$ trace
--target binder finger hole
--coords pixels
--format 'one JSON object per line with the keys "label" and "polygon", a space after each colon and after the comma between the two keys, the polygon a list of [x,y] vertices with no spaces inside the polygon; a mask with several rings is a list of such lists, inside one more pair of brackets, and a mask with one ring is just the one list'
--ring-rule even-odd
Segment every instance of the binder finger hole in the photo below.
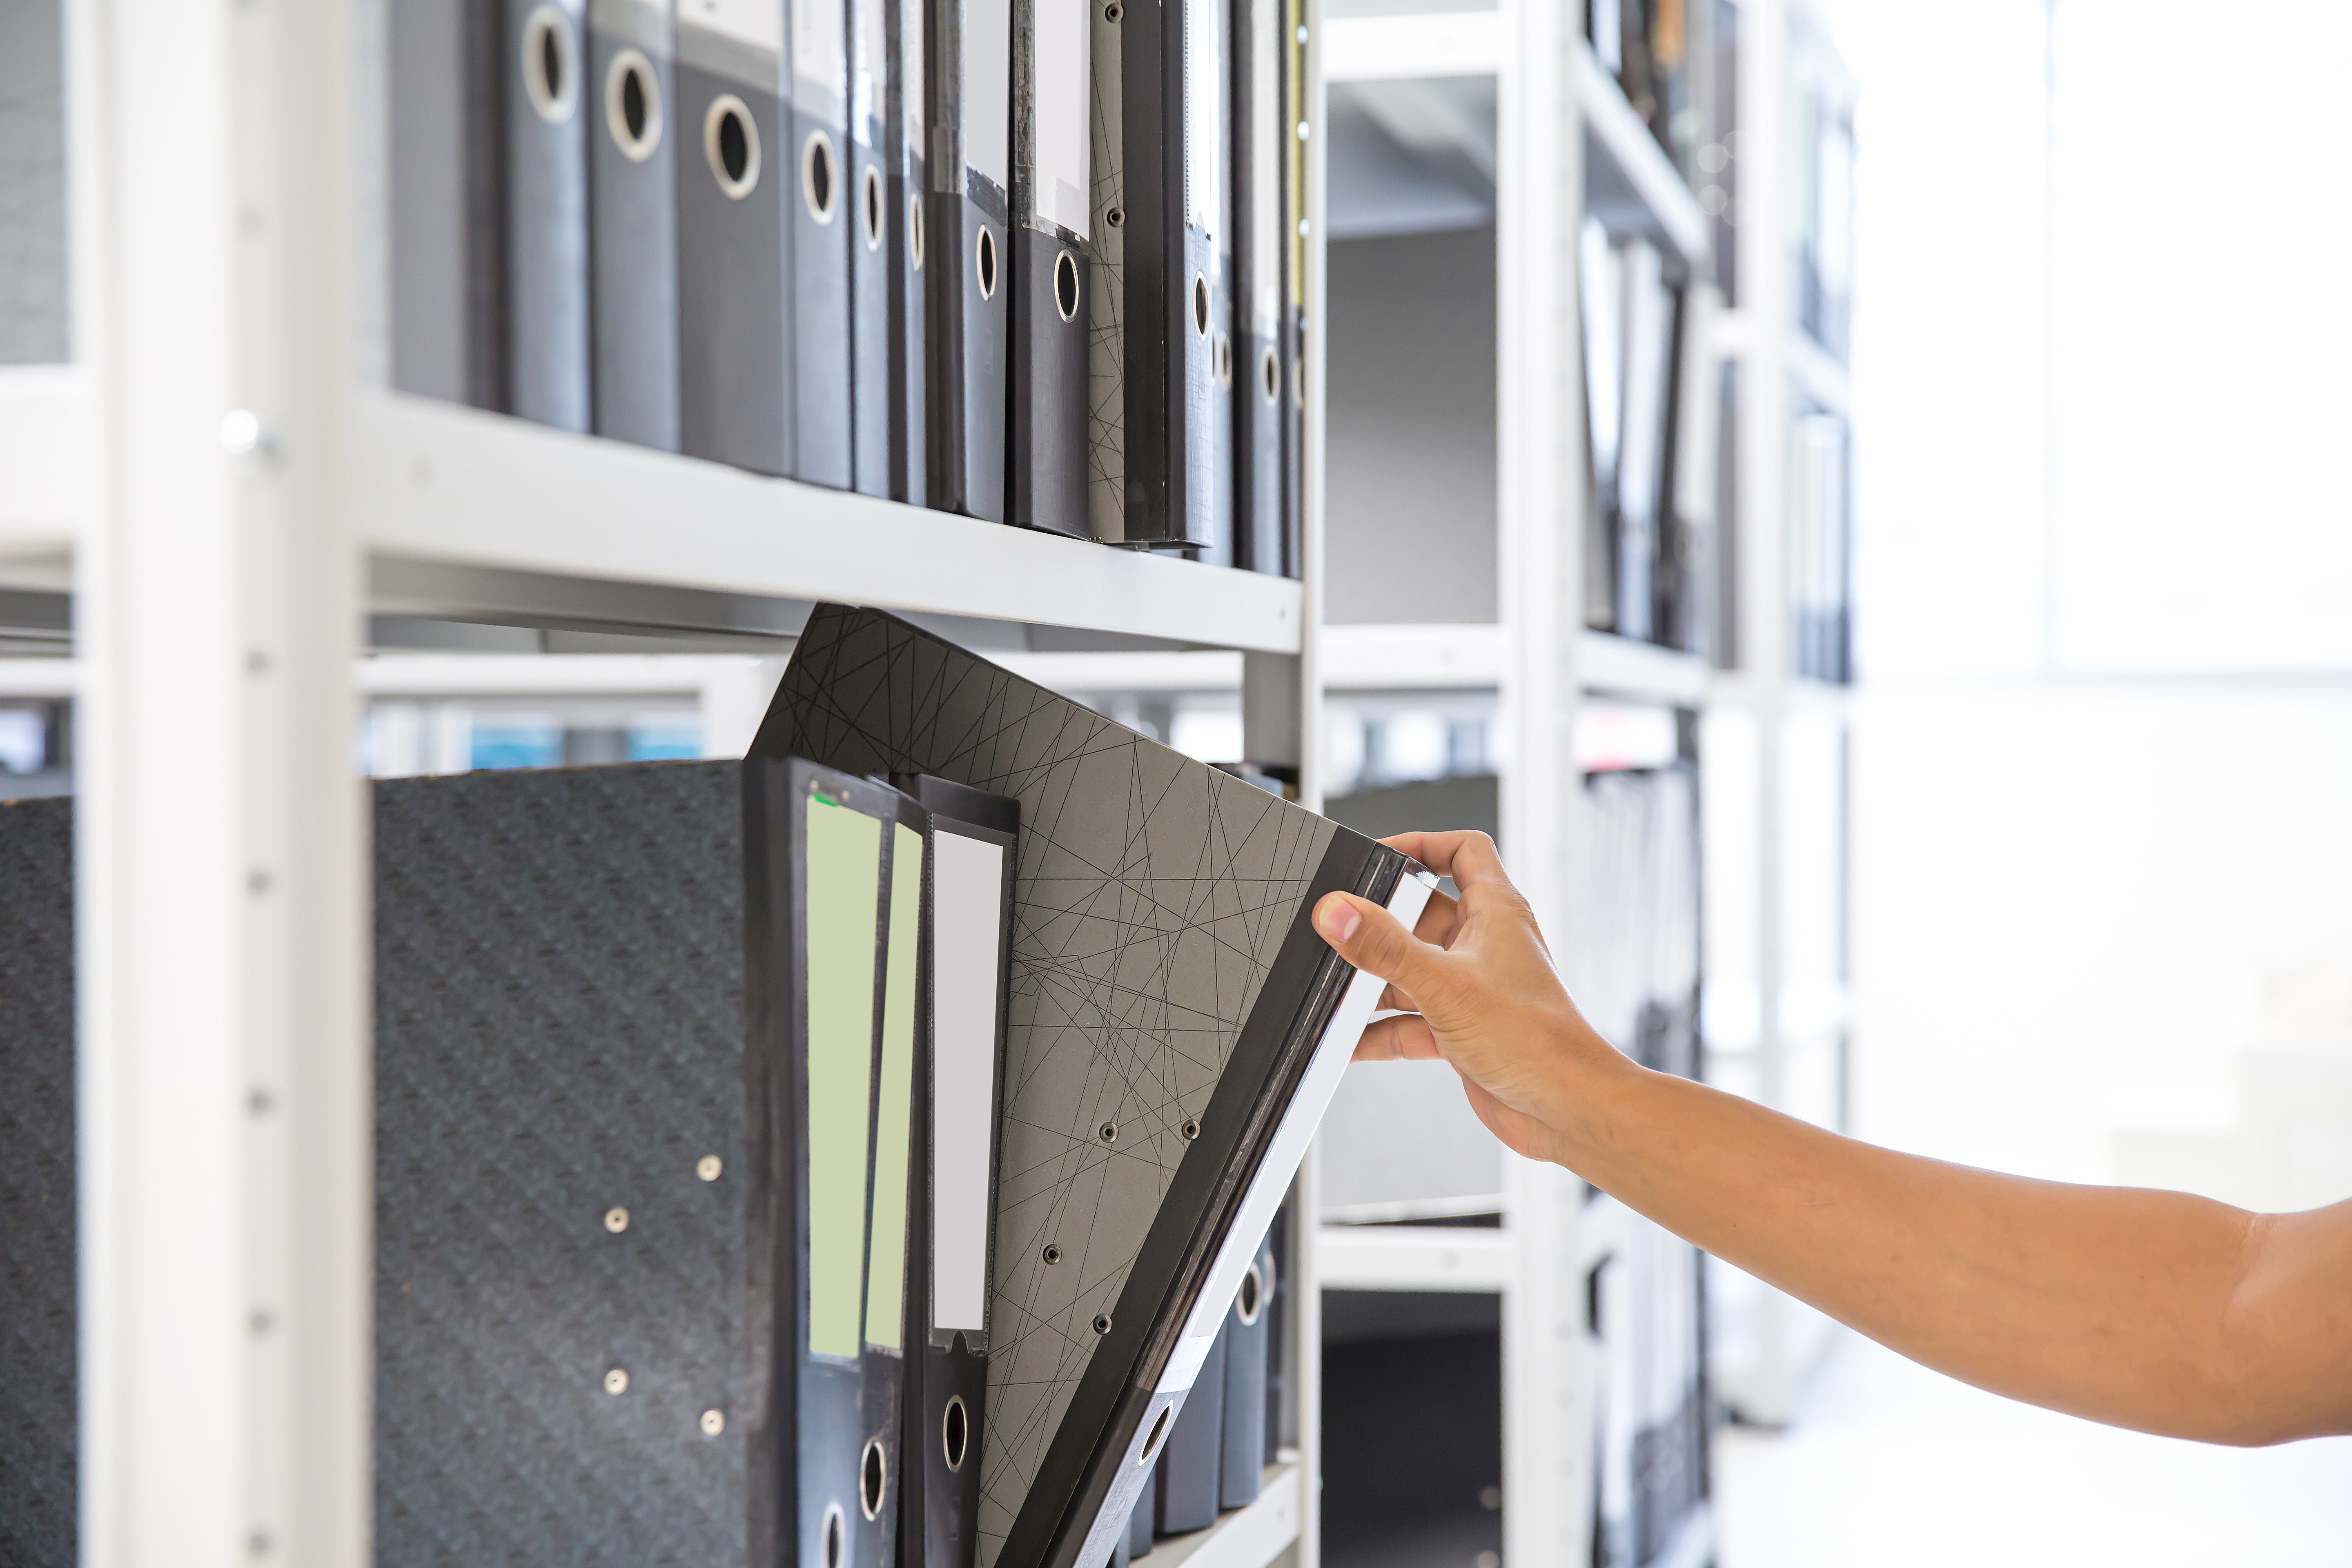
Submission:
{"label": "binder finger hole", "polygon": [[733,94],[722,94],[712,100],[704,121],[704,142],[708,163],[719,188],[731,199],[742,199],[757,187],[761,172],[761,144],[755,121],[744,101]]}
{"label": "binder finger hole", "polygon": [[991,231],[984,226],[980,229],[976,244],[976,258],[977,276],[982,300],[992,300],[996,288],[998,265],[996,244]]}
{"label": "binder finger hole", "polygon": [[870,1439],[865,1448],[860,1466],[860,1500],[862,1512],[867,1521],[877,1519],[882,1506],[887,1484],[887,1460],[879,1439]]}
{"label": "binder finger hole", "polygon": [[861,205],[865,242],[869,249],[878,248],[883,236],[884,204],[881,176],[877,168],[868,167],[863,175]]}
{"label": "binder finger hole", "polygon": [[1152,1425],[1138,1460],[1139,1466],[1147,1466],[1153,1462],[1164,1443],[1172,1422],[1175,1407],[1172,1403],[1162,1406]]}
{"label": "binder finger hole", "polygon": [[821,224],[830,223],[837,205],[835,153],[829,136],[823,131],[812,134],[804,147],[802,167],[804,198],[812,216]]}
{"label": "binder finger hole", "polygon": [[570,19],[559,6],[549,3],[536,7],[526,19],[522,35],[521,64],[526,94],[539,118],[551,123],[561,123],[572,118],[575,91],[573,58],[576,45]]}
{"label": "binder finger hole", "polygon": [[1193,317],[1196,332],[1203,338],[1207,335],[1209,328],[1210,298],[1204,277],[1196,274],[1192,294]]}
{"label": "binder finger hole", "polygon": [[1233,378],[1233,357],[1230,339],[1224,333],[1218,333],[1215,345],[1215,372],[1221,384],[1230,387]]}
{"label": "binder finger hole", "polygon": [[1262,394],[1266,403],[1273,404],[1278,402],[1280,376],[1278,358],[1274,349],[1268,346],[1264,352],[1261,358],[1260,373]]}
{"label": "binder finger hole", "polygon": [[959,1470],[968,1450],[969,1437],[969,1421],[966,1405],[961,1395],[950,1396],[943,1417],[942,1431],[942,1455],[950,1472]]}
{"label": "binder finger hole", "polygon": [[1055,272],[1055,291],[1056,307],[1062,320],[1066,322],[1074,320],[1077,310],[1080,296],[1080,280],[1076,260],[1070,252],[1064,250],[1057,257]]}
{"label": "binder finger hole", "polygon": [[822,1546],[823,1568],[841,1568],[845,1553],[845,1521],[839,1505],[828,1507],[822,1528]]}
{"label": "binder finger hole", "polygon": [[919,272],[923,267],[925,233],[923,204],[919,194],[908,196],[908,229],[910,261],[913,270]]}
{"label": "binder finger hole", "polygon": [[657,80],[648,58],[633,47],[617,54],[607,72],[604,97],[608,131],[619,150],[634,163],[646,162],[659,146],[663,131],[663,110]]}
{"label": "binder finger hole", "polygon": [[1235,1299],[1235,1310],[1243,1326],[1254,1326],[1262,1312],[1265,1300],[1262,1270],[1255,1260],[1247,1269]]}

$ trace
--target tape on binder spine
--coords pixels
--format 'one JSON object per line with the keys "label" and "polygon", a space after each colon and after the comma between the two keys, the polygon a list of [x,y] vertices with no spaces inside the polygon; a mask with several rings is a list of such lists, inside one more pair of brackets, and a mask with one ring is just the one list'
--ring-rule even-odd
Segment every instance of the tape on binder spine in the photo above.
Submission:
{"label": "tape on binder spine", "polygon": [[666,451],[678,447],[677,159],[672,147],[676,91],[671,0],[590,0],[588,63],[591,224],[592,375],[595,432]]}
{"label": "tape on binder spine", "polygon": [[677,134],[680,315],[680,428],[683,451],[770,475],[788,476],[796,469],[797,393],[793,252],[786,241],[787,202],[799,203],[789,125],[782,7],[779,0],[694,0],[677,18]]}
{"label": "tape on binder spine", "polygon": [[1004,521],[1010,247],[1010,0],[936,0],[931,8],[932,119],[929,329],[932,344],[933,418],[929,472],[935,506],[991,521]]}
{"label": "tape on binder spine", "polygon": [[[752,749],[755,755],[811,752],[847,770],[928,771],[1018,798],[1023,813],[1006,1071],[993,1291],[979,1561],[1073,1568],[1107,1558],[1130,1517],[1158,1416],[1181,1405],[1379,996],[1380,983],[1350,969],[1311,931],[1307,913],[1322,892],[1345,887],[1415,920],[1433,880],[1398,854],[1130,731],[887,614],[820,605],[809,620]],[[1099,997],[1145,994],[1150,1010],[1104,1007]]]}
{"label": "tape on binder spine", "polygon": [[844,0],[785,0],[789,21],[791,150],[787,239],[793,250],[792,310],[795,320],[795,478],[845,490],[853,483],[851,256],[856,220],[851,216],[847,15]]}
{"label": "tape on binder spine", "polygon": [[1010,521],[1080,537],[1087,536],[1088,239],[1091,230],[1089,155],[1091,0],[1015,0],[1013,7],[1013,133]]}
{"label": "tape on binder spine", "polygon": [[924,266],[927,236],[928,104],[924,0],[889,0],[887,17],[891,61],[886,109],[886,163],[889,171],[888,427],[889,493],[893,499],[917,505],[929,504],[928,322]]}
{"label": "tape on binder spine", "polygon": [[505,116],[509,205],[509,311],[511,411],[524,418],[583,433],[592,424],[586,86],[585,0],[505,0],[508,79]]}
{"label": "tape on binder spine", "polygon": [[892,98],[888,13],[899,0],[851,0],[849,129],[846,168],[850,262],[853,484],[860,492],[879,497],[890,494],[891,339],[889,321],[892,269],[896,258],[889,242],[897,226],[892,222],[886,119]]}

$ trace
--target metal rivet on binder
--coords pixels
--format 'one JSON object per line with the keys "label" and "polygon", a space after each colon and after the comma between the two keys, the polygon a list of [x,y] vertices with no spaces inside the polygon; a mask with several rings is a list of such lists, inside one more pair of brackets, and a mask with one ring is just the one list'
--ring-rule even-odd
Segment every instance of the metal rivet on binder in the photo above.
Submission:
{"label": "metal rivet on binder", "polygon": [[629,1383],[629,1376],[626,1370],[615,1367],[606,1373],[604,1380],[604,1386],[608,1394],[617,1395],[625,1392]]}
{"label": "metal rivet on binder", "polygon": [[1107,213],[1107,220],[1113,228],[1123,226],[1125,216],[1124,207],[1113,206]]}
{"label": "metal rivet on binder", "polygon": [[1049,1243],[1044,1247],[1042,1255],[1043,1260],[1048,1265],[1056,1265],[1062,1258],[1062,1250],[1057,1245]]}
{"label": "metal rivet on binder", "polygon": [[718,1155],[705,1155],[697,1162],[696,1173],[699,1179],[706,1183],[717,1181],[721,1173],[723,1164]]}
{"label": "metal rivet on binder", "polygon": [[624,1207],[616,1205],[606,1212],[604,1217],[604,1224],[608,1232],[617,1235],[626,1230],[629,1223],[628,1211]]}
{"label": "metal rivet on binder", "polygon": [[1108,1143],[1115,1142],[1118,1134],[1118,1129],[1115,1122],[1106,1121],[1097,1130],[1097,1135],[1101,1142]]}
{"label": "metal rivet on binder", "polygon": [[723,1433],[725,1426],[725,1416],[719,1409],[712,1408],[702,1413],[698,1423],[700,1430],[705,1436],[715,1437]]}
{"label": "metal rivet on binder", "polygon": [[1197,1140],[1202,1131],[1202,1125],[1198,1118],[1185,1120],[1180,1128],[1180,1135],[1188,1142]]}
{"label": "metal rivet on binder", "polygon": [[1106,6],[1104,14],[1107,22],[1113,24],[1120,22],[1123,16],[1123,6],[1115,0]]}
{"label": "metal rivet on binder", "polygon": [[1099,1313],[1093,1319],[1092,1326],[1095,1332],[1099,1336],[1106,1335],[1111,1331],[1112,1320],[1108,1313]]}

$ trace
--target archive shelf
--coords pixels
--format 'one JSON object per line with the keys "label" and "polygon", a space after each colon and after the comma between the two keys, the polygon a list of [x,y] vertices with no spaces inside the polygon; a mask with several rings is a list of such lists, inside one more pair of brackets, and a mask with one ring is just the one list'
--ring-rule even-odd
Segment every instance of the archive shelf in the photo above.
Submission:
{"label": "archive shelf", "polygon": [[1499,1292],[1510,1286],[1516,1264],[1514,1237],[1506,1230],[1465,1226],[1324,1226],[1317,1237],[1318,1259],[1323,1288],[1355,1290]]}
{"label": "archive shelf", "polygon": [[1225,1513],[1208,1529],[1155,1541],[1150,1556],[1154,1568],[1264,1568],[1294,1546],[1301,1533],[1304,1468],[1298,1458],[1289,1456],[1265,1470],[1257,1500]]}
{"label": "archive shelf", "polygon": [[1493,10],[1336,18],[1320,25],[1325,77],[1331,83],[1426,79],[1496,74],[1507,38],[1504,13]]}
{"label": "archive shelf", "polygon": [[1683,708],[1696,708],[1705,705],[1710,694],[1710,668],[1706,657],[1605,632],[1586,630],[1576,637],[1573,655],[1578,685],[1586,692]]}
{"label": "archive shelf", "polygon": [[1668,242],[1685,262],[1696,267],[1707,255],[1707,220],[1666,154],[1587,42],[1579,37],[1572,45],[1569,68],[1586,132],[1584,180],[1587,209],[1621,228],[1646,231]]}

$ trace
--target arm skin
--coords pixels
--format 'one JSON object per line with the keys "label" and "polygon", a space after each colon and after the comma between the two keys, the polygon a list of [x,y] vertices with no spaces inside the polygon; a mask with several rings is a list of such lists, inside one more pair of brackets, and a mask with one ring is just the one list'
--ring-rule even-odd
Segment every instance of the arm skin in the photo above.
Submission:
{"label": "arm skin", "polygon": [[2352,1431],[2352,1201],[2302,1215],[2256,1215],[2189,1194],[2031,1181],[1895,1152],[1843,1137],[1688,1080],[1640,1068],[1594,1033],[1571,1004],[1531,913],[1483,833],[1407,835],[1388,842],[1456,882],[1461,900],[1435,898],[1412,934],[1370,901],[1335,892],[1317,906],[1317,929],[1349,961],[1391,982],[1384,1006],[1406,1009],[1367,1031],[1358,1059],[1444,1059],[1459,1072],[1474,1111],[1513,1151],[1565,1166],[1668,1229],[1914,1360],[2007,1396],[2110,1424],[2211,1442],[2252,1446]]}

